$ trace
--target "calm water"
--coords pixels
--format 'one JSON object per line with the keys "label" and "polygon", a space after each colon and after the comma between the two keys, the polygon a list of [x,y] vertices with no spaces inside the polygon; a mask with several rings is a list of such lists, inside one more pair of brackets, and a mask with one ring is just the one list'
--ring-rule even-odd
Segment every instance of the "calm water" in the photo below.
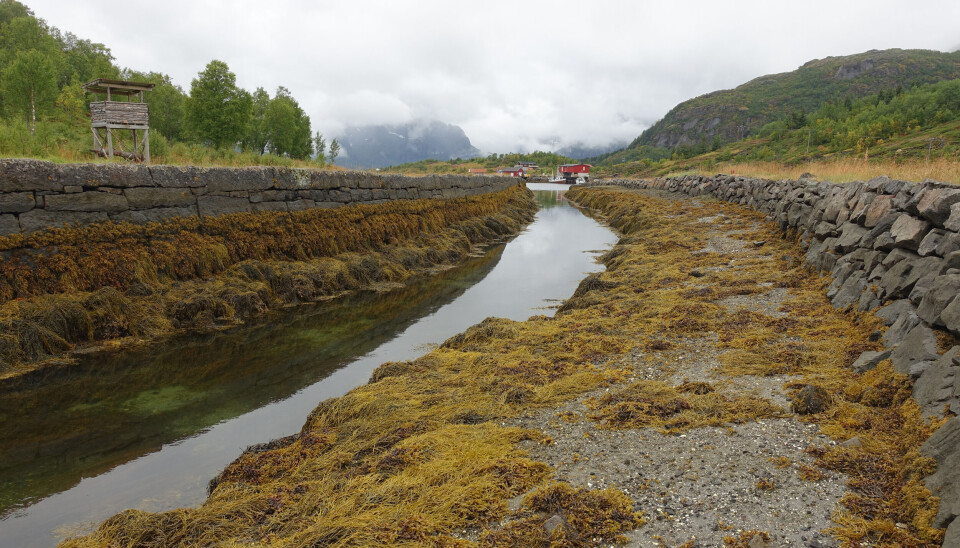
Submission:
{"label": "calm water", "polygon": [[555,303],[569,296],[587,273],[599,270],[595,255],[616,242],[613,234],[566,203],[559,185],[531,185],[541,207],[533,224],[506,245],[495,246],[458,267],[387,293],[362,293],[330,302],[281,311],[254,325],[218,333],[174,339],[154,348],[85,357],[77,366],[0,386],[0,487],[0,546],[50,546],[69,535],[88,532],[100,521],[128,507],[156,511],[202,503],[207,482],[250,445],[297,432],[310,411],[320,402],[366,382],[373,370],[383,362],[410,359],[423,354],[440,342],[491,315],[521,320],[535,314],[552,314]]}

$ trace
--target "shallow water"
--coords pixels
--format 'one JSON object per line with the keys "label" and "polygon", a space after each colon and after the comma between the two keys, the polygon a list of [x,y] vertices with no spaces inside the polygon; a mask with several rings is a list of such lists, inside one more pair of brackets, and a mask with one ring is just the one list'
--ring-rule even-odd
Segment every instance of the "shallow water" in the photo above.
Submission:
{"label": "shallow water", "polygon": [[78,365],[0,386],[0,512],[0,546],[49,546],[70,535],[88,532],[100,521],[128,507],[156,511],[202,503],[207,482],[250,445],[297,432],[316,404],[366,382],[374,368],[384,362],[410,359],[423,354],[440,342],[491,315],[521,320],[536,314],[552,315],[555,303],[568,297],[587,273],[601,270],[595,255],[616,242],[614,234],[569,205],[563,198],[563,185],[532,185],[541,208],[534,222],[510,242],[492,247],[462,265],[386,293],[365,292],[334,301],[289,309],[269,315],[256,324],[218,333],[180,337],[146,349],[86,356]]}

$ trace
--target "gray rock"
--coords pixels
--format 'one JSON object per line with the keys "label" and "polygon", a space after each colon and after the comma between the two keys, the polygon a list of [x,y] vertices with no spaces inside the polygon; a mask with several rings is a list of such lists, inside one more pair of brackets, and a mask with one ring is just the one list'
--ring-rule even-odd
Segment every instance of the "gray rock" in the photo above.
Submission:
{"label": "gray rock", "polygon": [[852,223],[846,223],[841,228],[841,234],[837,241],[836,245],[842,252],[846,253],[856,248],[868,231],[867,229]]}
{"label": "gray rock", "polygon": [[0,192],[12,192],[42,190],[47,191],[62,191],[64,185],[60,181],[60,174],[57,164],[45,161],[25,159],[0,159]]}
{"label": "gray rock", "polygon": [[904,286],[904,281],[906,277],[914,268],[913,261],[900,261],[888,269],[881,277],[879,281],[879,285],[882,289],[886,299],[895,299],[904,297],[906,292]]}
{"label": "gray rock", "polygon": [[960,299],[955,298],[940,312],[940,321],[942,325],[956,335],[960,335]]}
{"label": "gray rock", "polygon": [[862,442],[859,437],[855,436],[839,444],[841,446],[847,448],[859,448],[863,446]]}
{"label": "gray rock", "polygon": [[818,239],[822,240],[828,237],[837,235],[837,228],[835,224],[822,221],[815,226],[814,233]]}
{"label": "gray rock", "polygon": [[857,310],[860,312],[866,312],[880,306],[881,302],[875,290],[868,285],[863,291],[857,302]]}
{"label": "gray rock", "polygon": [[20,232],[20,226],[17,217],[11,214],[0,215],[0,236],[5,236],[11,234],[15,234]]}
{"label": "gray rock", "polygon": [[926,256],[935,254],[937,249],[948,233],[942,229],[933,229],[924,237],[919,246],[917,252],[919,256]]}
{"label": "gray rock", "polygon": [[890,195],[881,195],[874,198],[866,210],[863,220],[863,225],[868,228],[873,228],[877,226],[881,219],[889,214],[892,210],[892,205],[894,197]]}
{"label": "gray rock", "polygon": [[821,253],[823,249],[823,243],[815,240],[809,246],[805,255],[804,264],[810,267],[817,267]]}
{"label": "gray rock", "polygon": [[[917,315],[912,305],[909,310],[902,312],[884,334],[883,339],[884,345],[888,348],[893,348],[897,346],[909,332],[922,322]],[[909,304],[909,301],[905,301]]]}
{"label": "gray rock", "polygon": [[869,235],[864,239],[864,246],[869,241],[871,248],[885,251],[893,249],[895,245],[895,242],[893,237],[889,231],[884,231],[874,238]]}
{"label": "gray rock", "polygon": [[32,209],[36,206],[36,201],[33,192],[13,192],[0,194],[0,213],[20,213],[28,211]]}
{"label": "gray rock", "polygon": [[87,191],[77,194],[51,195],[45,196],[45,209],[52,211],[68,211],[114,213],[130,209],[128,202],[124,196],[102,191]]}
{"label": "gray rock", "polygon": [[890,267],[906,259],[916,259],[920,256],[911,251],[902,249],[895,249],[888,254],[882,262],[883,266]]}
{"label": "gray rock", "polygon": [[911,273],[907,280],[908,285],[915,276],[916,278],[908,297],[914,305],[918,305],[926,294],[933,286],[935,279],[939,276],[942,271],[943,260],[938,257],[925,257],[920,263]]}
{"label": "gray rock", "polygon": [[956,297],[960,289],[960,276],[956,275],[943,275],[935,278],[932,283],[932,287],[925,294],[919,304],[917,310],[918,317],[930,325],[944,325],[939,316],[943,311]]}
{"label": "gray rock", "polygon": [[251,211],[252,208],[248,198],[239,198],[224,196],[200,196],[197,201],[199,213],[201,217],[206,217],[217,216],[231,213]]}
{"label": "gray rock", "polygon": [[863,256],[864,270],[868,272],[872,271],[876,266],[882,263],[882,261],[886,256],[886,254],[880,251],[866,251]]}
{"label": "gray rock", "polygon": [[876,192],[862,192],[857,201],[852,207],[850,217],[850,221],[861,225],[864,223],[867,210],[877,196]]}
{"label": "gray rock", "polygon": [[909,366],[909,370],[907,374],[912,380],[916,380],[928,369],[936,362],[932,361],[920,361],[914,363]]}
{"label": "gray rock", "polygon": [[82,226],[108,220],[107,214],[103,212],[52,211],[41,209],[35,209],[19,215],[20,226],[24,234],[29,234],[49,228],[56,228],[66,226]]}
{"label": "gray rock", "polygon": [[[925,280],[924,293],[929,284],[940,272],[943,262],[939,257],[924,257],[919,259],[900,261],[888,270],[881,278],[879,284],[883,288],[885,298],[894,299],[909,296],[917,283],[921,280]],[[917,297],[917,303],[924,296],[920,293]]]}
{"label": "gray rock", "polygon": [[935,251],[936,254],[940,256],[945,257],[951,253],[956,251],[960,251],[960,234],[949,232],[941,241]]}
{"label": "gray rock", "polygon": [[826,202],[824,213],[820,220],[833,223],[836,222],[842,210],[846,208],[846,203],[847,199],[842,192],[838,192]]}
{"label": "gray rock", "polygon": [[125,189],[124,193],[129,203],[130,208],[135,209],[140,209],[180,207],[196,205],[197,199],[188,188],[167,188],[145,187],[139,187]]}
{"label": "gray rock", "polygon": [[867,287],[867,282],[862,271],[855,271],[845,280],[843,284],[831,300],[832,305],[841,309],[846,308],[855,303],[860,299],[861,295]]}
{"label": "gray rock", "polygon": [[946,188],[932,188],[925,190],[917,205],[917,209],[920,216],[938,226],[943,227],[945,223],[951,215],[953,205],[960,203],[960,189]]}
{"label": "gray rock", "polygon": [[301,211],[314,208],[316,203],[312,200],[304,199],[299,199],[299,200],[288,202],[288,209],[291,211]]}
{"label": "gray rock", "polygon": [[933,361],[938,358],[938,343],[935,331],[920,322],[902,340],[898,346],[892,352],[890,358],[896,372],[906,375],[910,373],[911,366],[918,362]]}
{"label": "gray rock", "polygon": [[922,454],[936,461],[937,465],[936,471],[925,479],[926,486],[936,496],[940,498],[940,506],[933,523],[933,527],[942,528],[952,523],[954,527],[960,520],[955,519],[960,515],[960,466],[956,465],[960,462],[960,417],[953,417],[937,430],[921,447]]}
{"label": "gray rock", "polygon": [[960,268],[960,251],[956,251],[948,254],[944,257],[944,261],[942,269],[945,271],[947,270]]}
{"label": "gray rock", "polygon": [[960,520],[955,520],[947,527],[942,545],[944,548],[960,547]]}
{"label": "gray rock", "polygon": [[803,387],[795,394],[791,397],[792,403],[792,409],[795,413],[803,415],[820,413],[828,409],[831,403],[831,399],[826,390],[818,386],[808,384]]}
{"label": "gray rock", "polygon": [[564,521],[562,517],[558,514],[554,514],[548,519],[544,523],[544,529],[548,536],[553,534],[556,529],[561,527],[564,525]]}
{"label": "gray rock", "polygon": [[151,177],[155,185],[166,188],[198,188],[202,187],[206,184],[205,177],[205,169],[193,166],[149,166]]}
{"label": "gray rock", "polygon": [[851,365],[851,369],[858,373],[863,373],[872,370],[881,362],[890,358],[891,351],[887,350],[888,351],[867,351],[862,353],[855,362]]}
{"label": "gray rock", "polygon": [[960,369],[960,361],[958,357],[960,353],[960,346],[955,346],[938,359],[920,375],[914,384],[913,391],[914,398],[927,416],[943,416],[945,409],[952,405],[956,405],[960,398],[957,389],[960,378],[957,374]]}
{"label": "gray rock", "polygon": [[266,201],[264,202],[256,202],[252,204],[252,211],[289,211],[288,207],[287,202],[279,201]]}
{"label": "gray rock", "polygon": [[300,196],[300,192],[312,192],[310,191],[282,190],[266,190],[259,194],[262,196],[262,201],[272,202],[273,201],[281,201],[286,202],[295,200]]}
{"label": "gray rock", "polygon": [[960,203],[956,203],[951,205],[950,210],[950,214],[948,218],[944,223],[944,227],[954,232],[960,232]]}
{"label": "gray rock", "polygon": [[198,216],[198,209],[195,205],[184,207],[166,207],[138,210],[131,210],[109,215],[110,219],[119,222],[128,222],[136,224],[144,224],[150,222],[156,222],[174,218],[194,217]]}
{"label": "gray rock", "polygon": [[894,245],[899,248],[903,248],[913,250],[917,250],[921,241],[930,229],[930,223],[907,214],[902,214],[894,223],[891,227],[891,235],[894,241]]}

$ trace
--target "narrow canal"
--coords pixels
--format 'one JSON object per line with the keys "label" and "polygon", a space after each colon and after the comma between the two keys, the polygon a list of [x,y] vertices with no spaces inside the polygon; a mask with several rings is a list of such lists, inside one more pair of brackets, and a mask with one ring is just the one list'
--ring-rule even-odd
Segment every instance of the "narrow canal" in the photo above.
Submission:
{"label": "narrow canal", "polygon": [[0,386],[0,546],[47,547],[71,535],[89,532],[98,522],[128,507],[154,511],[201,504],[206,495],[206,483],[248,446],[297,432],[310,411],[322,400],[340,395],[365,382],[381,362],[411,359],[490,315],[520,320],[536,314],[552,315],[556,304],[570,295],[585,274],[601,270],[594,258],[616,241],[614,234],[564,201],[564,185],[531,184],[541,209],[533,223],[508,243],[494,246],[457,267],[385,293],[365,292],[328,302],[273,313],[256,324],[218,333],[186,336],[164,342],[163,347],[84,356],[78,365]]}

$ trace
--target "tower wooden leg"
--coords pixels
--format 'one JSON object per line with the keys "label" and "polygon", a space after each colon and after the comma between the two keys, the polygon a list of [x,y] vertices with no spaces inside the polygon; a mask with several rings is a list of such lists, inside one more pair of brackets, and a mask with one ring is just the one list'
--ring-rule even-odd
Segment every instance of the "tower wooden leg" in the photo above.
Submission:
{"label": "tower wooden leg", "polygon": [[143,143],[144,147],[144,159],[145,163],[150,164],[149,134],[149,129],[144,129]]}
{"label": "tower wooden leg", "polygon": [[106,129],[107,141],[107,157],[112,158],[114,153],[112,135],[111,128],[107,127]]}

